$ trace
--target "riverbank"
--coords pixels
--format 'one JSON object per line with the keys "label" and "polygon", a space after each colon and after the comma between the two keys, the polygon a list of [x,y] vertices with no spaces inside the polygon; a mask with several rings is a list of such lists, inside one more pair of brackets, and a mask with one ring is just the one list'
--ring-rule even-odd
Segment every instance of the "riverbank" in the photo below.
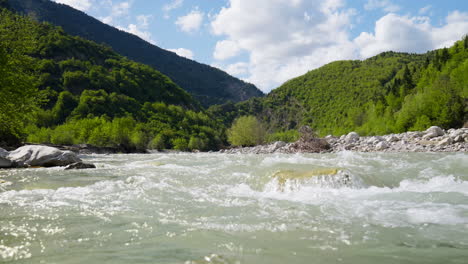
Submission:
{"label": "riverbank", "polygon": [[435,126],[423,131],[409,132],[398,134],[393,134],[382,136],[361,136],[355,132],[350,133],[340,137],[328,136],[320,140],[328,142],[328,146],[314,151],[309,151],[297,147],[298,143],[294,143],[276,142],[271,144],[252,147],[244,147],[221,150],[220,153],[237,154],[261,154],[284,153],[304,153],[308,152],[323,153],[330,153],[343,151],[370,152],[468,152],[468,128],[453,129],[445,130]]}

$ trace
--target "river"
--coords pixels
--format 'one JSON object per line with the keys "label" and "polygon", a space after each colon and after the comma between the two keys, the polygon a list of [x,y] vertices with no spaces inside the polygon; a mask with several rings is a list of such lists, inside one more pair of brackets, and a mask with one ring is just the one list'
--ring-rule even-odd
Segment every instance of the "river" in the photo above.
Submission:
{"label": "river", "polygon": [[[0,185],[0,262],[13,263],[87,263],[178,263],[182,264],[223,263],[285,264],[304,263],[468,263],[468,153],[366,153],[342,152],[331,154],[232,155],[215,153],[167,153],[119,155],[91,155],[81,157],[87,162],[96,164],[98,169],[75,171],[64,171],[60,168],[0,170],[0,179],[7,182]],[[336,167],[349,178],[341,185],[332,179],[340,174],[282,181],[272,177],[278,171],[305,172]]]}

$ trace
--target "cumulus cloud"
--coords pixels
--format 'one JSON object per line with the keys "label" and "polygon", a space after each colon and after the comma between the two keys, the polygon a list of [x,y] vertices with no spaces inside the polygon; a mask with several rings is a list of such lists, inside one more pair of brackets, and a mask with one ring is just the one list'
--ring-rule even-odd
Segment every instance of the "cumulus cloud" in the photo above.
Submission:
{"label": "cumulus cloud", "polygon": [[196,8],[186,15],[178,18],[177,19],[175,23],[179,28],[181,30],[188,33],[191,33],[199,30],[203,22],[204,17],[204,13],[200,11]]}
{"label": "cumulus cloud", "polygon": [[243,0],[231,0],[229,6],[222,9],[213,20],[211,24],[213,34],[226,37],[226,40],[217,43],[213,56],[220,61],[236,55],[241,50],[247,51],[250,56],[248,81],[257,84],[262,90],[267,91],[290,78],[302,74],[327,62],[338,59],[353,57],[352,43],[348,39],[347,29],[351,23],[350,19],[353,15],[353,10],[339,10],[343,5],[343,1],[337,0],[329,0],[325,1],[315,0],[304,1],[298,0],[291,1],[285,0],[259,0],[255,1]]}
{"label": "cumulus cloud", "polygon": [[[266,92],[286,81],[332,61],[346,59],[364,59],[385,51],[420,52],[451,45],[468,32],[468,13],[456,11],[449,14],[442,26],[432,26],[429,18],[404,16],[390,13],[382,17],[376,22],[373,31],[363,32],[356,37],[351,36],[350,29],[356,16],[356,10],[346,8],[342,0],[259,0],[255,1],[245,0],[230,0],[229,5],[221,9],[211,22],[212,33],[223,38],[217,43],[212,56],[217,60],[216,64],[231,74],[245,76],[245,80],[253,83]],[[248,54],[248,60],[231,64],[224,62],[236,56],[241,52]],[[377,1],[381,3],[391,3],[388,1]]]}
{"label": "cumulus cloud", "polygon": [[432,6],[433,5],[428,5],[426,6],[421,8],[418,12],[420,15],[426,15],[431,14]]}
{"label": "cumulus cloud", "polygon": [[156,42],[157,41],[153,40],[152,35],[147,29],[147,27],[141,24],[130,24],[126,27],[122,27],[118,26],[117,28],[137,36],[146,41],[154,45]]}
{"label": "cumulus cloud", "polygon": [[192,59],[194,58],[194,54],[191,50],[183,48],[180,48],[176,49],[167,49],[172,52],[173,52],[182,57],[189,58],[187,59]]}
{"label": "cumulus cloud", "polygon": [[65,4],[79,10],[83,11],[87,11],[91,8],[92,4],[90,0],[54,0],[55,2]]}
{"label": "cumulus cloud", "polygon": [[367,10],[381,9],[385,11],[386,12],[396,12],[400,10],[402,8],[401,7],[395,4],[394,4],[389,0],[368,0],[364,7]]}
{"label": "cumulus cloud", "polygon": [[360,51],[360,57],[365,58],[375,55],[381,52],[390,50],[404,52],[422,53],[434,49],[450,46],[468,32],[468,13],[464,13],[457,11],[451,13],[447,16],[445,25],[438,27],[432,26],[428,17],[415,17],[399,16],[395,14],[389,14],[383,17],[376,22],[374,33],[362,32],[354,41]]}
{"label": "cumulus cloud", "polygon": [[234,57],[239,54],[241,50],[239,46],[235,41],[227,40],[221,40],[223,41],[218,41],[216,44],[215,50],[213,55],[215,59],[219,60],[223,60],[228,59]]}

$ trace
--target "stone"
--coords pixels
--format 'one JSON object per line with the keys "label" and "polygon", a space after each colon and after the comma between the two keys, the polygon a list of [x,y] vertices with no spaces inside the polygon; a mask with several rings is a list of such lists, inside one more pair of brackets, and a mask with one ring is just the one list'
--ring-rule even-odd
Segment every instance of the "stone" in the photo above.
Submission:
{"label": "stone", "polygon": [[9,152],[2,148],[0,148],[0,157],[5,158],[9,155]]}
{"label": "stone", "polygon": [[465,141],[463,137],[464,136],[459,135],[454,138],[454,142],[458,143],[459,142],[464,142]]}
{"label": "stone", "polygon": [[346,143],[352,143],[358,141],[360,136],[359,135],[358,133],[354,132],[350,132],[350,133],[346,135],[345,140]]}
{"label": "stone", "polygon": [[453,142],[452,138],[448,137],[446,138],[445,138],[438,143],[437,146],[446,146],[452,144]]}
{"label": "stone", "polygon": [[378,143],[377,144],[375,148],[375,149],[379,151],[384,150],[389,148],[389,144],[387,142],[383,141],[382,141]]}
{"label": "stone", "polygon": [[445,135],[445,133],[440,127],[436,126],[433,126],[429,128],[425,131],[425,135],[424,138],[431,138]]}
{"label": "stone", "polygon": [[69,170],[76,169],[74,170],[83,169],[94,169],[97,167],[93,164],[90,164],[79,162],[65,166],[65,170]]}
{"label": "stone", "polygon": [[13,165],[12,161],[6,158],[2,157],[0,157],[0,168],[9,168],[13,167]]}
{"label": "stone", "polygon": [[386,140],[389,142],[396,142],[401,140],[396,136],[394,135],[389,135]]}
{"label": "stone", "polygon": [[46,146],[34,145],[26,145],[15,150],[11,152],[8,157],[11,161],[15,162],[20,166],[26,165],[27,166],[51,167],[58,166],[66,166],[75,163],[82,162],[80,158],[74,153],[70,151],[62,151],[56,148]]}
{"label": "stone", "polygon": [[268,147],[268,151],[272,153],[273,152],[274,152],[279,149],[287,145],[286,144],[286,143],[282,141],[279,141],[275,142]]}

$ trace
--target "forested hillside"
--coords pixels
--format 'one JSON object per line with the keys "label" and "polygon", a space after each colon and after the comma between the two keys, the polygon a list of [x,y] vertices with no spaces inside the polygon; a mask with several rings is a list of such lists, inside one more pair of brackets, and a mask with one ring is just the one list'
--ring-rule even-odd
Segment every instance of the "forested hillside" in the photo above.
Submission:
{"label": "forested hillside", "polygon": [[222,129],[203,112],[199,103],[166,76],[148,66],[131,61],[113,51],[109,48],[81,38],[68,35],[60,28],[47,24],[39,23],[0,8],[0,34],[2,38],[0,45],[0,142],[9,143],[26,139],[38,143],[55,143],[60,144],[91,143],[103,146],[117,146],[122,145],[129,148],[145,148],[151,142],[155,148],[171,148],[188,149],[191,142],[191,148],[204,149],[217,149],[222,141]]}
{"label": "forested hillside", "polygon": [[382,134],[412,130],[423,130],[432,125],[437,125],[445,128],[460,127],[467,121],[468,73],[468,39],[464,38],[449,49],[445,48],[422,55],[386,52],[364,61],[340,61],[331,63],[287,82],[264,98],[255,98],[235,105],[231,104],[210,107],[210,112],[218,116],[219,120],[229,124],[236,116],[254,114],[267,125],[271,131],[285,131],[296,129],[302,125],[309,125],[322,135],[330,134],[339,135],[355,130],[363,134]]}
{"label": "forested hillside", "polygon": [[63,28],[67,33],[108,45],[117,52],[133,60],[149,65],[171,78],[174,82],[194,96],[206,106],[218,103],[224,103],[228,101],[238,102],[254,97],[263,96],[263,93],[254,86],[237,79],[218,69],[179,56],[172,52],[162,49],[143,40],[138,37],[105,24],[79,11],[65,5],[56,3],[49,0],[8,0],[10,7],[18,12],[26,14],[39,21],[46,21]]}

